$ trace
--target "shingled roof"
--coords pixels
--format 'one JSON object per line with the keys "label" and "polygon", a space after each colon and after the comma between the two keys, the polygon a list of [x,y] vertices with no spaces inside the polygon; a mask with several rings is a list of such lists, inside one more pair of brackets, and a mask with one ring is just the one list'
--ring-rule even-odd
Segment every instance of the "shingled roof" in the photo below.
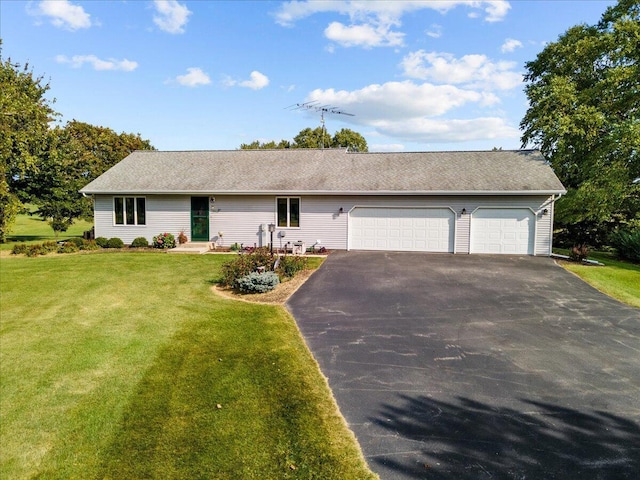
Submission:
{"label": "shingled roof", "polygon": [[86,194],[347,194],[514,194],[559,194],[566,190],[540,153],[536,150],[382,153],[352,153],[342,149],[288,149],[284,150],[180,151],[135,151],[80,191]]}

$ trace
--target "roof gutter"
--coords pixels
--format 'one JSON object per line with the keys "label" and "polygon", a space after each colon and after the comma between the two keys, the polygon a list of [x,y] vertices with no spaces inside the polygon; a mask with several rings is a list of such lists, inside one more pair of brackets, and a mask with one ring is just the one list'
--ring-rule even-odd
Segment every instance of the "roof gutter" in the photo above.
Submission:
{"label": "roof gutter", "polygon": [[561,197],[567,190],[473,190],[451,191],[447,190],[435,191],[380,191],[376,190],[364,191],[306,190],[251,190],[245,191],[235,190],[231,191],[227,190],[166,190],[162,191],[152,190],[103,191],[86,191],[81,190],[81,194],[110,195],[225,195],[245,195],[249,196],[266,195],[344,195],[359,196],[368,195],[389,196],[393,195],[408,196],[447,196],[476,195],[480,196],[497,195],[551,195]]}

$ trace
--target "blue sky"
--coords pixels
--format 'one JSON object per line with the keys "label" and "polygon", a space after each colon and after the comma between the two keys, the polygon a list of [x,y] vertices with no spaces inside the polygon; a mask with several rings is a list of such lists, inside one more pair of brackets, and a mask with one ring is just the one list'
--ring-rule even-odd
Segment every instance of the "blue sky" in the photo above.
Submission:
{"label": "blue sky", "polygon": [[290,140],[303,128],[320,126],[320,113],[312,110],[286,108],[306,102],[336,107],[354,116],[331,114],[324,116],[329,134],[346,127],[363,134],[371,151],[471,150],[520,147],[518,125],[528,106],[521,81],[525,62],[535,59],[541,48],[578,23],[595,24],[612,1],[513,0],[475,1],[181,1],[73,1],[69,0],[35,1],[3,0],[0,4],[0,36],[3,40],[2,57],[23,64],[28,61],[35,74],[50,80],[49,97],[57,99],[53,107],[63,115],[61,122],[73,119],[126,132],[139,133],[160,150],[235,149],[254,140]]}

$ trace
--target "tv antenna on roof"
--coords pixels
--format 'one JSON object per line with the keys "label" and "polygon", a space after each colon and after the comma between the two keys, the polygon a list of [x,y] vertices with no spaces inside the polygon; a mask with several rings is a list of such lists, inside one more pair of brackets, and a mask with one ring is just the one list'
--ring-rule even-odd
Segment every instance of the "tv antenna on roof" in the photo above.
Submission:
{"label": "tv antenna on roof", "polygon": [[320,148],[324,148],[324,137],[326,133],[325,122],[324,117],[325,113],[330,114],[335,114],[351,116],[355,116],[355,115],[344,111],[337,106],[325,105],[321,105],[319,101],[309,101],[311,102],[297,103],[287,107],[287,109],[294,110],[310,110],[321,113],[321,144]]}

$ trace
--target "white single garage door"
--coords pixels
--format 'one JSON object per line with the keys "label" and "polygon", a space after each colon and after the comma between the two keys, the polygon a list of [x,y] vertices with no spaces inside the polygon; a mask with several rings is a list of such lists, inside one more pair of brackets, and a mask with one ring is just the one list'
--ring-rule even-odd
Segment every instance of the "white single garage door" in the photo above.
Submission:
{"label": "white single garage door", "polygon": [[356,207],[349,214],[350,249],[363,250],[412,251],[437,252],[453,252],[454,242],[454,212],[447,208],[404,208],[382,207]]}
{"label": "white single garage door", "polygon": [[479,208],[472,214],[471,223],[471,253],[508,254],[534,254],[534,236],[535,228],[533,211],[525,208]]}

